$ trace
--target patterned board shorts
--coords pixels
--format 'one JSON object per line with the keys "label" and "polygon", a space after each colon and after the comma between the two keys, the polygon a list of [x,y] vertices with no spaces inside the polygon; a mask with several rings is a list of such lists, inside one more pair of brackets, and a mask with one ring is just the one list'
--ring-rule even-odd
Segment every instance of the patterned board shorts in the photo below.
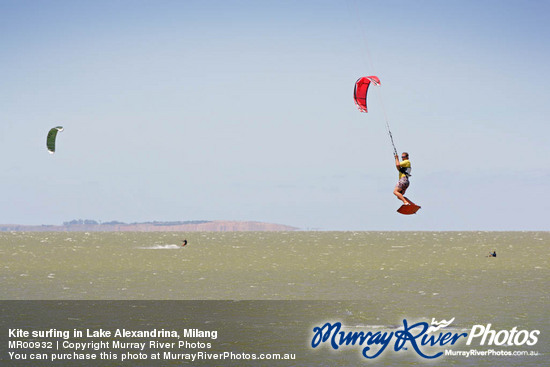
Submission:
{"label": "patterned board shorts", "polygon": [[403,192],[409,187],[409,181],[407,176],[402,176],[404,177],[400,178],[396,186],[396,188]]}

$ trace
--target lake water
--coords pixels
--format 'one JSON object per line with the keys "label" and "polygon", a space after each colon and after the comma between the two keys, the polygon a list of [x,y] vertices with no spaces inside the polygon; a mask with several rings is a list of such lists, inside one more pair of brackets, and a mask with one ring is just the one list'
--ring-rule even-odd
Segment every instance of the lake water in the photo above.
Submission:
{"label": "lake water", "polygon": [[[455,320],[450,330],[469,331],[474,324],[492,324],[495,329],[541,330],[539,341],[535,347],[519,349],[539,351],[539,357],[503,357],[467,358],[445,357],[445,364],[476,366],[509,365],[536,366],[549,362],[550,328],[550,232],[223,232],[209,233],[44,233],[2,232],[0,236],[0,296],[2,300],[87,300],[81,307],[90,309],[106,300],[134,301],[163,300],[167,302],[144,303],[145,307],[164,309],[178,305],[169,300],[198,300],[186,304],[201,321],[218,308],[226,310],[236,303],[215,301],[242,301],[238,309],[246,311],[246,320],[241,323],[241,330],[256,317],[261,318],[276,314],[287,321],[268,344],[288,343],[283,333],[284,327],[302,329],[310,342],[311,327],[325,321],[340,321],[348,327],[362,330],[399,328],[404,320]],[[300,346],[302,361],[282,365],[356,365],[362,362],[360,352],[334,351],[324,348],[314,351],[306,349],[307,339]],[[27,303],[1,302],[11,319],[26,320],[15,308]],[[376,365],[395,365],[402,358],[388,352]],[[160,323],[170,322],[171,317],[151,310],[150,315],[161,317]],[[407,356],[407,364],[423,364],[427,362]],[[263,329],[260,324],[248,331],[253,334]],[[496,258],[486,257],[493,249],[498,253]],[[181,247],[183,238],[188,240],[188,246]],[[270,325],[277,328],[277,321],[270,320]],[[284,316],[274,310],[286,310]],[[68,302],[69,308],[77,304]]]}

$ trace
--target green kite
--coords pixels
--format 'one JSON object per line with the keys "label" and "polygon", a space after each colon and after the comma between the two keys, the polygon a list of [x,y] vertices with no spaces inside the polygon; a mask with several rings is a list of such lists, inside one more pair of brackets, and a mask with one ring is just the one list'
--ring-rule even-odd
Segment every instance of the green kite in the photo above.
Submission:
{"label": "green kite", "polygon": [[56,141],[57,133],[64,130],[62,126],[58,126],[53,128],[48,132],[47,139],[47,148],[50,154],[54,154],[55,150],[55,145]]}

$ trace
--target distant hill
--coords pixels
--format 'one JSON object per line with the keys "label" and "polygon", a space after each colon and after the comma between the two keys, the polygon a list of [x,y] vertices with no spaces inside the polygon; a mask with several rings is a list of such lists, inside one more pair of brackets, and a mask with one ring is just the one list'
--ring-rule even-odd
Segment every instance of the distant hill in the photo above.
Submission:
{"label": "distant hill", "polygon": [[135,223],[128,224],[116,221],[101,223],[91,220],[74,220],[70,222],[64,222],[63,225],[20,225],[0,224],[0,231],[5,231],[48,232],[123,232],[226,232],[241,231],[295,231],[299,229],[297,228],[285,225],[259,222],[249,221],[206,221],[202,220],[196,221],[151,222]]}

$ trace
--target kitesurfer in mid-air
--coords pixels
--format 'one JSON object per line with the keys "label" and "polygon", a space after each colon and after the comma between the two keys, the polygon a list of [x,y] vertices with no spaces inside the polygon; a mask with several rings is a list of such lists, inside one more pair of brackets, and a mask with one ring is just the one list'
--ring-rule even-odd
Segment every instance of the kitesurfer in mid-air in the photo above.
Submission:
{"label": "kitesurfer in mid-air", "polygon": [[397,153],[395,156],[395,161],[396,167],[399,172],[399,180],[394,190],[394,195],[406,205],[410,205],[414,203],[404,196],[406,191],[409,186],[409,178],[411,170],[411,163],[407,152],[402,152],[402,161],[400,162]]}

